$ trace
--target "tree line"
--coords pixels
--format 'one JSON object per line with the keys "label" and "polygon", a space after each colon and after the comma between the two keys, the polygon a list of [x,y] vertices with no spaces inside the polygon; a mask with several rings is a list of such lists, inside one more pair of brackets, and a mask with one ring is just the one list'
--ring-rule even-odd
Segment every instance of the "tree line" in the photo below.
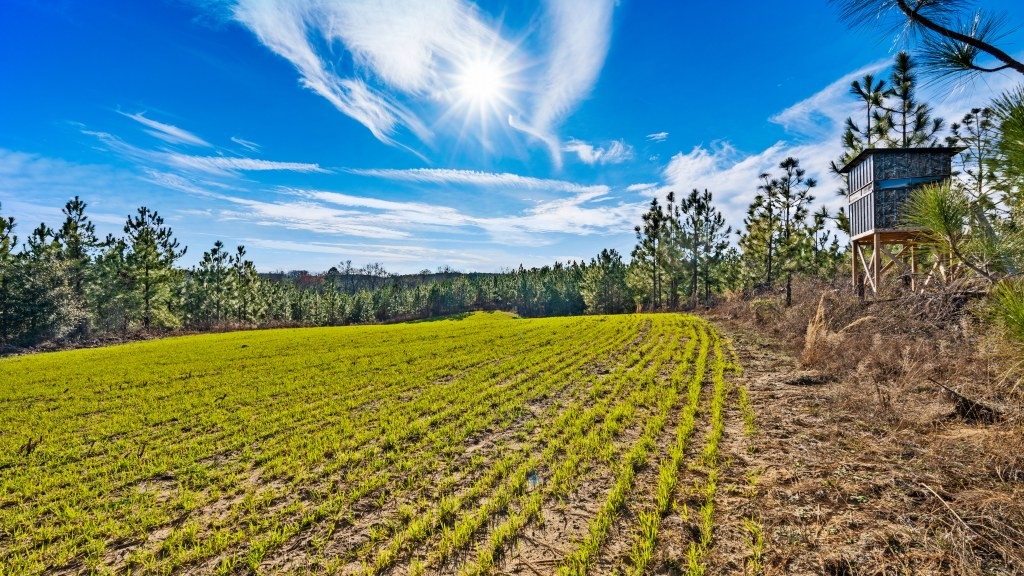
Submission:
{"label": "tree line", "polygon": [[824,219],[808,217],[809,190],[813,185],[795,159],[786,159],[777,178],[765,175],[739,243],[742,251],[730,243],[731,230],[707,189],[678,198],[671,192],[663,205],[656,197],[636,228],[637,243],[628,262],[615,249],[606,249],[590,260],[492,273],[463,273],[448,269],[402,275],[389,273],[380,263],[357,268],[348,260],[325,272],[260,273],[242,245],[232,250],[217,240],[196,265],[186,269],[177,265],[186,252],[158,212],[143,206],[125,220],[123,235],[98,238],[84,201],[73,197],[63,208],[64,220],[58,230],[41,223],[19,245],[13,217],[0,218],[0,345],[30,346],[49,341],[75,341],[185,328],[191,330],[294,325],[337,325],[419,319],[474,310],[511,310],[523,316],[538,316],[673,310],[708,304],[725,289],[770,289],[778,278],[790,279],[794,274],[837,267],[843,256],[836,238],[824,229]]}
{"label": "tree line", "polygon": [[[433,274],[391,275],[378,263],[355,269],[349,261],[324,273],[260,274],[242,246],[231,250],[218,240],[193,267],[184,269],[175,265],[186,252],[158,212],[142,207],[125,221],[123,236],[98,239],[86,212],[87,204],[77,197],[65,204],[63,225],[55,231],[42,223],[19,245],[13,217],[0,218],[0,344],[28,346],[48,341],[76,340],[182,328],[200,330],[223,328],[298,325],[336,325],[416,319],[476,310],[514,310],[523,316],[572,315],[597,306],[595,298],[606,298],[599,307],[606,312],[624,312],[626,301],[594,283],[593,264],[575,262],[527,269],[523,267],[496,274],[475,273],[465,274],[446,269]],[[621,260],[613,250],[605,266],[612,271]]]}

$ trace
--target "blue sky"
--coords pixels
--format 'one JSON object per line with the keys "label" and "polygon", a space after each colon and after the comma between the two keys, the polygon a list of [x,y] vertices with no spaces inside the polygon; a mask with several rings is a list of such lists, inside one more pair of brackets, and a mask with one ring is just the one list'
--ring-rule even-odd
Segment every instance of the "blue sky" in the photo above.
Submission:
{"label": "blue sky", "polygon": [[[174,0],[137,2],[6,0],[0,10],[0,195],[3,215],[15,215],[22,239],[41,221],[57,225],[61,205],[74,194],[85,198],[101,232],[119,232],[126,215],[141,204],[159,210],[189,250],[183,264],[192,265],[218,238],[229,245],[244,244],[260,270],[325,269],[340,261],[381,262],[391,271],[411,272],[443,265],[481,271],[591,257],[605,246],[629,253],[633,227],[652,195],[709,187],[735,227],[756,190],[758,175],[792,154],[821,182],[818,197],[833,207],[838,204],[826,165],[838,154],[840,124],[856,107],[846,92],[850,81],[867,70],[883,73],[898,45],[843,25],[828,2],[701,3],[582,0],[501,3],[458,0]],[[961,90],[928,89],[930,101],[949,122],[1017,81],[1013,76],[992,76]],[[1015,54],[1022,49],[1019,30],[1002,43]],[[987,2],[987,7],[1010,12],[1013,2]]]}

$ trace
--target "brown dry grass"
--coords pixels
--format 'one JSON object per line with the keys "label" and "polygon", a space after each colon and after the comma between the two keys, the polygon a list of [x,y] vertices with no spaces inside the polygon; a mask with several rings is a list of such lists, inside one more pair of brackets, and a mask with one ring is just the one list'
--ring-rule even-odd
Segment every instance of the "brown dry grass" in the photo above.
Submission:
{"label": "brown dry grass", "polygon": [[[741,512],[754,515],[764,526],[766,552],[763,574],[1024,574],[1024,431],[1021,395],[1003,377],[1008,363],[985,323],[977,319],[978,302],[953,298],[908,296],[869,303],[858,302],[844,287],[804,281],[797,288],[795,305],[787,309],[776,296],[728,301],[711,311],[712,319],[732,331],[745,369],[745,378],[759,422],[745,464],[757,472],[751,505]],[[1001,421],[988,423],[963,418],[952,395],[943,386],[998,409]],[[736,562],[720,559],[722,567]]]}

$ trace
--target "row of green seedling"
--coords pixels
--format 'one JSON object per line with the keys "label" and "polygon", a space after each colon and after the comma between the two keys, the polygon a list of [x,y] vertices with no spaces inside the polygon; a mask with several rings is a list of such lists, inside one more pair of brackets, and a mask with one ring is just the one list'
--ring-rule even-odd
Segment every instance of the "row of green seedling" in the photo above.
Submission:
{"label": "row of green seedling", "polygon": [[687,401],[677,424],[675,438],[659,468],[657,485],[653,506],[638,513],[638,525],[630,553],[630,562],[625,573],[637,576],[643,574],[651,559],[656,545],[661,521],[670,512],[681,467],[696,426],[701,394],[711,342],[715,336],[710,327],[702,323],[700,352],[695,363],[694,372],[687,385]]}
{"label": "row of green seedling", "polygon": [[474,575],[490,573],[503,550],[511,544],[522,529],[532,520],[538,517],[545,499],[562,499],[576,485],[574,481],[585,465],[596,460],[605,445],[606,446],[633,421],[639,408],[647,408],[647,402],[656,402],[657,395],[652,393],[657,383],[657,376],[663,366],[679,351],[670,335],[663,335],[662,341],[668,344],[639,378],[640,384],[624,402],[621,418],[607,418],[599,430],[593,431],[570,452],[566,454],[544,489],[521,497],[518,511],[511,514],[505,521],[492,531],[487,541],[478,548],[476,560],[463,567],[461,574]]}

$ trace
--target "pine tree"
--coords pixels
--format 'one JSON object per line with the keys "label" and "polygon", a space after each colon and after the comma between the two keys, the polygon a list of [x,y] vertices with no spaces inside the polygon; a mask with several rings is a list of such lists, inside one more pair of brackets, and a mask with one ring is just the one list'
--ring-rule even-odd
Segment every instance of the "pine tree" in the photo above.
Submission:
{"label": "pine tree", "polygon": [[936,134],[942,129],[944,121],[940,118],[932,118],[930,105],[916,101],[917,76],[915,72],[916,64],[907,52],[902,51],[897,54],[892,70],[890,81],[891,88],[886,94],[889,98],[881,104],[888,113],[890,121],[889,130],[885,135],[885,140],[891,147],[908,148],[934,146],[938,144]]}
{"label": "pine tree", "polygon": [[844,254],[840,246],[838,238],[828,227],[828,222],[837,220],[840,216],[832,217],[826,206],[822,206],[812,214],[810,227],[808,231],[812,252],[811,257],[810,272],[816,275],[828,277],[833,276],[842,262]]}
{"label": "pine tree", "polygon": [[806,234],[805,222],[809,204],[815,200],[808,192],[817,185],[814,179],[805,177],[806,171],[799,166],[799,161],[789,156],[779,166],[783,171],[782,176],[774,181],[777,192],[778,210],[781,223],[781,233],[779,245],[779,253],[786,275],[786,306],[792,305],[792,282],[793,274],[801,269],[801,260]]}
{"label": "pine tree", "polygon": [[[862,105],[865,122],[863,128],[850,117],[846,118],[844,131],[842,136],[843,152],[839,159],[831,163],[831,171],[837,175],[840,169],[865,149],[873,147],[879,142],[884,140],[891,129],[892,123],[891,113],[884,106],[886,97],[891,93],[884,80],[876,80],[873,74],[866,74],[862,79],[852,81],[850,93],[859,99]],[[840,188],[839,194],[844,196],[849,192],[844,188]]]}
{"label": "pine tree", "polygon": [[656,197],[651,202],[649,210],[642,216],[643,224],[635,227],[634,231],[638,242],[632,253],[632,263],[638,274],[634,276],[634,283],[641,283],[644,276],[650,282],[649,286],[638,286],[644,292],[648,292],[651,310],[659,310],[662,306],[662,281],[664,273],[665,254],[666,246],[665,239],[667,231],[667,217]]}
{"label": "pine tree", "polygon": [[891,90],[886,88],[886,82],[880,79],[876,81],[872,74],[866,74],[863,79],[852,81],[850,93],[860,99],[863,106],[865,122],[864,129],[860,129],[858,125],[848,118],[846,123],[847,129],[862,148],[870,148],[884,138],[892,124],[892,118],[884,106],[886,97],[891,94]]}
{"label": "pine tree", "polygon": [[687,267],[688,293],[692,308],[697,306],[703,289],[706,301],[710,300],[711,287],[713,283],[714,271],[728,243],[727,239],[731,232],[731,228],[726,227],[724,218],[714,205],[712,194],[706,188],[702,193],[694,188],[689,195],[680,202],[678,213],[673,217],[674,228],[679,231],[678,250]]}
{"label": "pine tree", "polygon": [[129,331],[132,318],[132,311],[137,309],[137,298],[134,290],[126,256],[127,246],[123,239],[108,235],[99,245],[99,252],[93,261],[90,271],[87,291],[92,317],[92,325],[104,332],[119,332],[124,334]]}
{"label": "pine tree", "polygon": [[744,222],[744,231],[740,233],[739,245],[744,258],[744,284],[756,289],[763,288],[771,289],[774,285],[774,269],[779,219],[777,211],[777,187],[767,172],[758,176],[762,183],[758,186],[758,193],[749,207]]}
{"label": "pine tree", "polygon": [[1009,211],[1008,225],[1018,230],[1024,230],[1024,86],[1019,86],[1015,90],[1007,92],[993,103],[994,116],[999,126],[999,134],[995,141],[996,151],[995,159],[996,171],[999,177],[995,188],[1002,193],[1002,203]]}
{"label": "pine tree", "polygon": [[[866,23],[873,23],[886,33],[895,30],[900,36],[919,39],[926,71],[937,77],[965,75],[969,77],[1008,69],[1024,74],[1024,62],[1017,60],[992,43],[1005,36],[1004,17],[982,9],[976,10],[972,3],[950,0],[836,0],[841,6],[841,17],[852,26],[862,26]],[[994,62],[979,63],[980,56],[990,56]]]}
{"label": "pine tree", "polygon": [[60,257],[66,266],[67,278],[74,300],[74,306],[79,310],[82,321],[76,328],[79,336],[83,336],[89,331],[87,287],[88,278],[92,261],[92,253],[99,245],[95,232],[95,226],[85,214],[87,204],[76,196],[66,203],[63,211],[65,219],[55,239],[60,246]]}
{"label": "pine tree", "polygon": [[[263,312],[263,307],[259,297],[260,292],[259,287],[261,280],[253,262],[245,258],[246,251],[244,246],[238,245],[231,263],[234,280],[235,295],[234,300],[237,307],[236,319],[242,322],[257,322]],[[339,319],[331,323],[340,322],[340,316],[337,312],[337,303],[331,312]],[[330,294],[337,294],[332,283],[330,290]]]}
{"label": "pine tree", "polygon": [[724,215],[714,206],[712,194],[706,189],[699,198],[697,207],[698,221],[695,249],[699,247],[700,253],[698,259],[701,264],[699,271],[703,283],[705,304],[710,305],[711,301],[712,287],[717,288],[721,284],[718,272],[729,244],[728,239],[732,232],[732,228],[726,225]]}
{"label": "pine tree", "polygon": [[594,313],[606,314],[619,313],[627,311],[629,291],[626,282],[627,268],[620,254],[614,249],[604,249],[598,256],[591,260],[590,264],[583,273],[580,289],[587,310]]}
{"label": "pine tree", "polygon": [[217,322],[223,321],[232,307],[233,279],[229,265],[229,254],[225,249],[224,243],[218,240],[210,251],[204,254],[204,258],[200,263],[200,268],[204,271],[206,296],[208,300],[207,315]]}
{"label": "pine tree", "polygon": [[971,195],[973,204],[991,218],[995,218],[997,206],[990,193],[997,182],[998,151],[997,140],[1000,131],[994,120],[994,111],[990,108],[974,108],[957,123],[953,123],[950,127],[951,135],[946,139],[949,146],[961,146],[965,148],[958,158],[962,175],[967,181],[967,189]]}
{"label": "pine tree", "polygon": [[685,264],[688,287],[687,293],[692,307],[696,307],[699,293],[698,289],[702,252],[700,232],[701,220],[702,200],[698,189],[693,189],[689,195],[681,200],[678,212],[673,217],[674,228],[678,230],[677,251],[680,258]]}
{"label": "pine tree", "polygon": [[748,214],[744,221],[745,231],[741,235],[739,244],[743,254],[749,283],[753,283],[754,287],[774,287],[774,273],[781,271],[785,276],[787,306],[792,303],[792,279],[794,274],[804,270],[808,264],[806,255],[810,252],[811,239],[806,222],[809,204],[815,199],[808,192],[817,185],[815,179],[807,178],[797,159],[790,157],[780,163],[781,175],[773,179],[769,174],[761,174],[760,192],[748,209]]}
{"label": "pine tree", "polygon": [[53,230],[41,223],[27,239],[25,249],[20,259],[20,279],[22,285],[19,297],[21,301],[20,328],[17,338],[26,344],[63,338],[82,322],[86,312],[77,306],[69,282],[69,266],[61,257],[61,247]]}
{"label": "pine tree", "polygon": [[164,219],[144,206],[139,208],[136,216],[130,216],[124,228],[129,251],[125,259],[132,286],[140,298],[141,306],[138,312],[144,327],[148,329],[154,326],[172,327],[178,324],[178,319],[172,309],[172,285],[177,275],[173,265],[186,251],[186,247],[178,251],[179,245],[170,227],[164,225]]}
{"label": "pine tree", "polygon": [[667,307],[674,310],[679,309],[679,297],[683,287],[689,285],[687,278],[689,267],[688,251],[692,242],[692,231],[687,222],[682,207],[685,199],[680,200],[677,204],[674,191],[667,194],[664,210],[665,220],[665,226],[662,243],[662,257],[663,277],[662,284],[667,278],[668,284],[667,294],[668,298]]}

